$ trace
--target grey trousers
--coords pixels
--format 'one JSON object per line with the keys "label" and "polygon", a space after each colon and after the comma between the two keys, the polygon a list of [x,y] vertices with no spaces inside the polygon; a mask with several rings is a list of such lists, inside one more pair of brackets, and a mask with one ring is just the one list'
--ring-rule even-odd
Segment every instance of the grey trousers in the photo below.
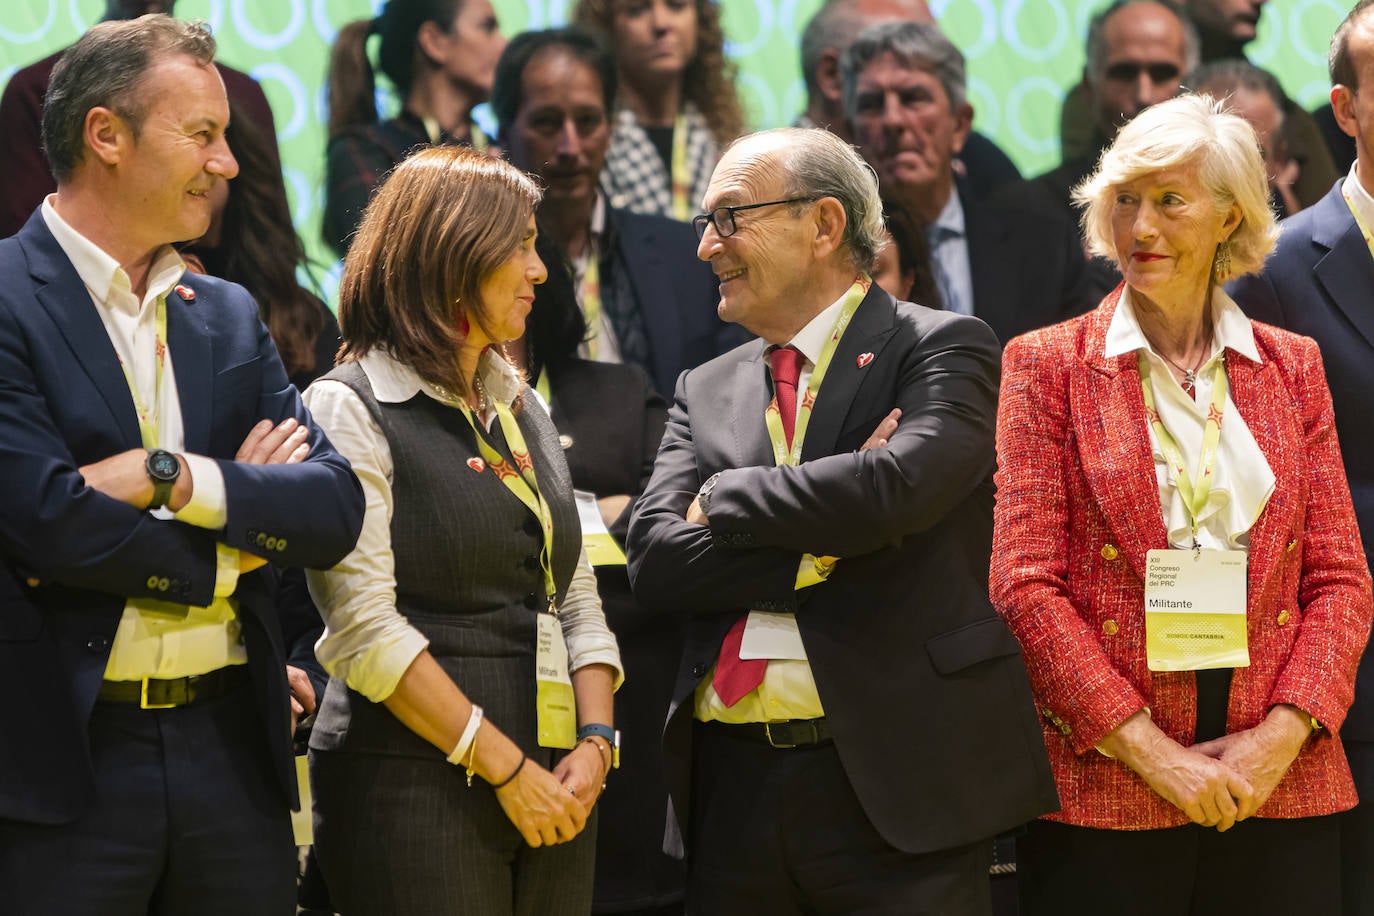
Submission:
{"label": "grey trousers", "polygon": [[591,912],[596,813],[573,842],[537,849],[527,846],[501,808],[491,788],[479,779],[467,788],[462,769],[444,761],[312,750],[310,756],[316,851],[335,907],[342,916],[580,916]]}

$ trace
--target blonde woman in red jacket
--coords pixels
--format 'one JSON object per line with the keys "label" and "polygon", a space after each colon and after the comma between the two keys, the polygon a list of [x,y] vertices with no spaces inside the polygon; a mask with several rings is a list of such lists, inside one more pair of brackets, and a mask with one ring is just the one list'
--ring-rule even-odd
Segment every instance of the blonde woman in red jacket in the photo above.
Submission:
{"label": "blonde woman in red jacket", "polygon": [[1371,619],[1370,582],[1337,443],[1331,401],[1315,342],[1247,319],[1220,287],[1227,280],[1259,269],[1276,236],[1258,144],[1248,124],[1205,96],[1186,96],[1152,107],[1128,124],[1079,192],[1089,245],[1117,262],[1125,282],[1086,316],[1012,340],[1005,352],[997,435],[999,458],[991,594],[1021,644],[1044,727],[1063,810],[1031,825],[1019,848],[1023,914],[1326,913],[1339,911],[1338,828],[1332,815],[1357,803],[1339,735]]}

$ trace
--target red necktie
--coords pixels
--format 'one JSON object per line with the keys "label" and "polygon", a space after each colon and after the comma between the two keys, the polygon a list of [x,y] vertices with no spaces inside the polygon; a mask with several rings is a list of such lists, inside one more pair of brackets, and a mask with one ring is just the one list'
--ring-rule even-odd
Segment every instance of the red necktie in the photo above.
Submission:
{"label": "red necktie", "polygon": [[[732,707],[762,683],[766,671],[767,659],[742,660],[739,654],[747,618],[747,613],[735,622],[724,638],[712,682],[712,686],[726,707]],[[793,347],[778,347],[769,354],[777,403],[789,451],[792,444],[796,418],[796,397],[802,354]]]}

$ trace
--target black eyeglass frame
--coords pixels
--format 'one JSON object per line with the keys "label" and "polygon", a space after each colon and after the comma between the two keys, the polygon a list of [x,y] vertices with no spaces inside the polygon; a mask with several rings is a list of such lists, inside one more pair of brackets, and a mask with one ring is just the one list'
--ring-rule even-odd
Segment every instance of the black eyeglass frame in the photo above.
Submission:
{"label": "black eyeglass frame", "polygon": [[[691,223],[700,241],[704,237],[705,229],[708,224],[713,225],[720,238],[728,238],[737,232],[735,213],[743,211],[778,205],[814,202],[820,198],[806,196],[745,205],[717,207],[710,212],[693,216]],[[730,230],[725,232],[718,214],[723,212],[727,214]]]}

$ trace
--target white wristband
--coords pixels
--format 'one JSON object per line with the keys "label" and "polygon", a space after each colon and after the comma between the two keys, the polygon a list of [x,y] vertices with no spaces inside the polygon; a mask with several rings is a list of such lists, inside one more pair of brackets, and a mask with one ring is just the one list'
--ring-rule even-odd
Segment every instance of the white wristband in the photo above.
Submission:
{"label": "white wristband", "polygon": [[470,716],[457,744],[452,753],[448,755],[447,761],[455,765],[462,765],[462,760],[467,754],[474,740],[483,716],[483,708],[476,704],[472,704]]}

